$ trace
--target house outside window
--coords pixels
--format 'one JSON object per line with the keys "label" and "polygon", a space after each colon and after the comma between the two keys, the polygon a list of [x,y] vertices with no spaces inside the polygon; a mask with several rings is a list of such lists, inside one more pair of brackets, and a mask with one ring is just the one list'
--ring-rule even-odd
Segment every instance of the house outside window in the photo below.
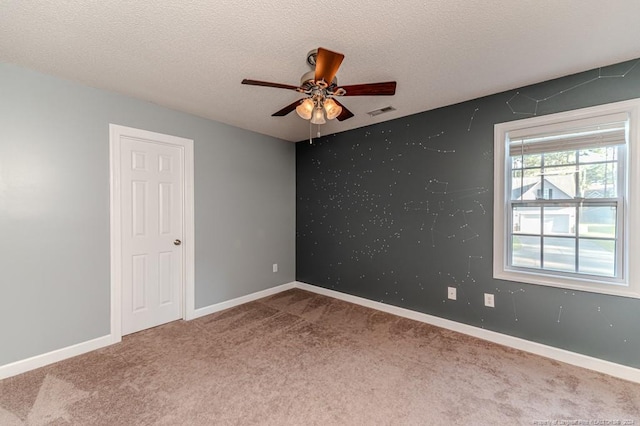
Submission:
{"label": "house outside window", "polygon": [[637,206],[640,199],[638,171],[640,167],[639,134],[640,100],[633,100],[495,125],[494,203],[494,278],[640,298],[639,285],[634,281],[636,266],[630,261],[637,248],[639,219]]}

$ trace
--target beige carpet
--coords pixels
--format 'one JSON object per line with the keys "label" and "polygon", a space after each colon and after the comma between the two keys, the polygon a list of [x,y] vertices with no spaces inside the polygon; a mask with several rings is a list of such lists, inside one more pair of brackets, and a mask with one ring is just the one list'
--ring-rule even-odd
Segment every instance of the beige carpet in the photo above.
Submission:
{"label": "beige carpet", "polygon": [[[552,424],[557,420],[583,421],[592,424],[640,424],[640,385],[535,356],[441,329],[300,290],[292,290],[189,322],[176,322],[125,337],[122,343],[15,377],[0,381],[0,425],[127,425],[150,424],[173,425],[253,424],[268,425],[368,425],[389,424],[412,425],[451,424]],[[612,421],[621,423],[598,423],[594,421]]]}

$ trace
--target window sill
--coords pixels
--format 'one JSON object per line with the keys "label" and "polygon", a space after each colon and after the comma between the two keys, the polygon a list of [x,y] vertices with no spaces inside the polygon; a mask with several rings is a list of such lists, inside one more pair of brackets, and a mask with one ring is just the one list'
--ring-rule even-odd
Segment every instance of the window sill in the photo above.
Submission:
{"label": "window sill", "polygon": [[570,290],[582,291],[601,294],[634,298],[640,298],[640,293],[635,286],[618,283],[598,281],[597,279],[579,278],[568,278],[563,276],[548,274],[540,274],[533,272],[506,269],[498,267],[494,269],[493,277],[497,279],[516,282],[547,286]]}

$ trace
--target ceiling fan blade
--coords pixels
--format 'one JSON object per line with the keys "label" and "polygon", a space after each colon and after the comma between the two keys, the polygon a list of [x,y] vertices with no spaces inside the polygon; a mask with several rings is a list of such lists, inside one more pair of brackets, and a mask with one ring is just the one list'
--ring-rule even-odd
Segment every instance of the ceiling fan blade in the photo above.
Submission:
{"label": "ceiling fan blade", "polygon": [[365,84],[350,85],[346,86],[342,86],[341,89],[344,89],[346,93],[341,96],[379,96],[383,95],[388,96],[395,94],[396,86],[396,81],[391,81],[389,82],[385,82]]}
{"label": "ceiling fan blade", "polygon": [[271,115],[274,116],[285,116],[294,110],[300,104],[301,100],[298,100],[285,107],[273,114]]}
{"label": "ceiling fan blade", "polygon": [[296,90],[299,88],[296,86],[288,85],[284,84],[268,82],[255,80],[245,79],[243,79],[241,84],[260,86],[278,88]]}
{"label": "ceiling fan blade", "polygon": [[318,81],[324,80],[329,85],[330,85],[338,70],[344,58],[343,54],[338,53],[319,47],[317,53],[315,71],[315,80]]}
{"label": "ceiling fan blade", "polygon": [[334,98],[333,97],[334,102],[342,108],[342,112],[335,118],[339,121],[343,121],[350,118],[354,116],[354,114],[350,111],[343,105]]}

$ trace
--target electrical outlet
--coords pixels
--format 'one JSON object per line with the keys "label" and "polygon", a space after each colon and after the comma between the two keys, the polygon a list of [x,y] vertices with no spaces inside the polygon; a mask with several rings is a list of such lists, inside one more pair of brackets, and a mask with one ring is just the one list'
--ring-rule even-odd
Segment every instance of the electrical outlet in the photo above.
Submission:
{"label": "electrical outlet", "polygon": [[272,267],[273,269],[273,273],[277,273],[278,271],[278,264],[276,263],[274,263]]}
{"label": "electrical outlet", "polygon": [[456,300],[457,298],[457,289],[454,287],[448,287],[448,299],[452,300]]}
{"label": "electrical outlet", "polygon": [[494,294],[484,293],[484,303],[486,307],[495,307],[495,305]]}

